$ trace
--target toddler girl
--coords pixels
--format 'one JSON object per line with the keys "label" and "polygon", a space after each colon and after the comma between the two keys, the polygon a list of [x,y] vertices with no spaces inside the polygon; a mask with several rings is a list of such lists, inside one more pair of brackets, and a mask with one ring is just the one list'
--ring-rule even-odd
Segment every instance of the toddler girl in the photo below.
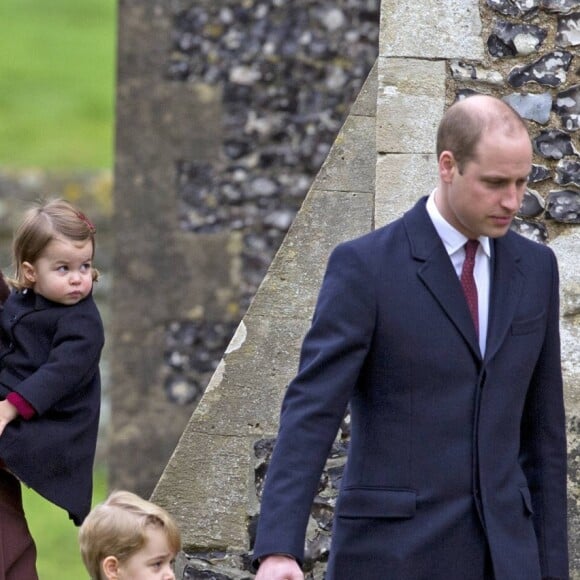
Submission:
{"label": "toddler girl", "polygon": [[81,523],[90,510],[92,491],[92,474],[100,411],[100,387],[99,362],[104,340],[103,324],[92,296],[92,287],[99,274],[93,267],[95,248],[95,228],[85,215],[63,200],[52,200],[32,207],[17,230],[13,242],[14,278],[7,281],[13,287],[0,313],[0,577],[9,580],[37,579],[35,566],[36,552],[22,509],[20,481],[32,488],[51,502],[65,509],[76,525]]}

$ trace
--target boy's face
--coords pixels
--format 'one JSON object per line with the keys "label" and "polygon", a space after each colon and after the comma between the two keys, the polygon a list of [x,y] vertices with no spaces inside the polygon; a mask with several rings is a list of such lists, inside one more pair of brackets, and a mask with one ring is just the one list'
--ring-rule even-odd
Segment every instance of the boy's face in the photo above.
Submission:
{"label": "boy's face", "polygon": [[121,563],[114,558],[114,566],[107,566],[108,557],[103,564],[107,580],[176,580],[172,567],[175,555],[169,546],[165,530],[161,527],[151,526],[146,529],[146,542],[143,548]]}
{"label": "boy's face", "polygon": [[65,305],[74,305],[86,297],[91,291],[93,283],[92,276],[92,262],[93,244],[91,240],[77,242],[64,238],[54,238],[45,248],[33,264],[26,262],[22,263],[23,273],[35,292],[52,301]]}

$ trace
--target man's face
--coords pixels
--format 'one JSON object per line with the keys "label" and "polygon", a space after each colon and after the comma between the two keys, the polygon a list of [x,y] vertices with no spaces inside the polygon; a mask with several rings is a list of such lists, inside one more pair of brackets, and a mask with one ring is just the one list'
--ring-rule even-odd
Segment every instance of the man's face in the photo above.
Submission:
{"label": "man's face", "polygon": [[451,152],[445,151],[440,154],[439,167],[441,183],[436,196],[436,202],[440,212],[447,221],[459,231],[469,238],[475,239],[482,235],[494,238],[502,236],[507,232],[513,218],[520,207],[527,184],[527,178],[531,170],[532,150],[529,136],[523,130],[511,135],[506,135],[498,129],[485,132],[476,148],[475,158],[465,164],[461,173]]}

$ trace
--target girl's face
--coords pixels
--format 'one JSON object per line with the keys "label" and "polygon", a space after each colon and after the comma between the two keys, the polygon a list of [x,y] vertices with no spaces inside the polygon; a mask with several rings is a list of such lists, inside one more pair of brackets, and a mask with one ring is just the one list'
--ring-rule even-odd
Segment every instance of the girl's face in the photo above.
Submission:
{"label": "girl's face", "polygon": [[176,580],[172,567],[175,555],[169,546],[166,532],[162,527],[148,526],[146,530],[146,542],[143,548],[135,553],[123,562],[105,560],[104,567],[107,578],[111,580]]}
{"label": "girl's face", "polygon": [[63,237],[59,237],[52,240],[44,249],[34,263],[24,262],[21,267],[25,277],[35,292],[49,300],[64,305],[74,305],[89,295],[93,286],[92,269],[93,242],[89,240],[77,242]]}

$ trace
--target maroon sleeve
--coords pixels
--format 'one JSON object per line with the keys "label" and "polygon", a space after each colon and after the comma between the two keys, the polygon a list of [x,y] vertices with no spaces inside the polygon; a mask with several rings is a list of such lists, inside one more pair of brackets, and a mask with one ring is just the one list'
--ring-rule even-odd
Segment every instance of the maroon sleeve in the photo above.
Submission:
{"label": "maroon sleeve", "polygon": [[15,392],[10,392],[6,398],[6,400],[12,404],[17,410],[21,417],[25,420],[29,420],[36,415],[36,410],[19,393]]}

